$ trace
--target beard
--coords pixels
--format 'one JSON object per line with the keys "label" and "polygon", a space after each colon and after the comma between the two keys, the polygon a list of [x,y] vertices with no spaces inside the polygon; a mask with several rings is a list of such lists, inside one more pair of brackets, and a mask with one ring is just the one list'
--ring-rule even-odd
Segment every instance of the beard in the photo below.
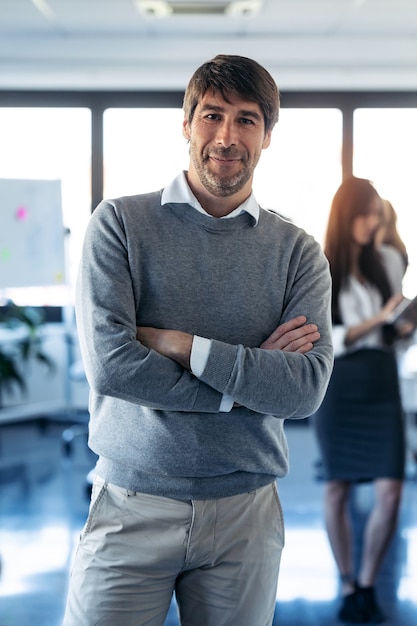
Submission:
{"label": "beard", "polygon": [[[200,155],[191,142],[190,149],[190,157],[200,180],[205,189],[211,194],[218,197],[227,197],[233,195],[241,190],[251,177],[255,166],[251,167],[247,157],[229,148],[215,151],[205,151]],[[212,172],[209,168],[210,156],[217,156],[221,158],[239,158],[242,164],[242,168],[235,174],[228,176],[221,176]]]}

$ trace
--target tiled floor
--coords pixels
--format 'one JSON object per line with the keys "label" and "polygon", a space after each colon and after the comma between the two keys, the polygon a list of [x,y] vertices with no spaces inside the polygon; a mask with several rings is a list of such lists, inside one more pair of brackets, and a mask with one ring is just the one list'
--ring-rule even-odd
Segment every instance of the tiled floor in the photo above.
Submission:
{"label": "tiled floor", "polygon": [[[68,424],[54,423],[45,425],[30,424],[0,428],[0,554],[2,561],[2,574],[0,580],[0,626],[61,626],[71,557],[88,508],[84,478],[94,462],[94,457],[87,450],[83,433],[75,438],[69,447],[65,445],[62,435]],[[337,626],[336,615],[339,601],[336,574],[323,526],[322,493],[323,484],[315,478],[316,445],[311,427],[307,421],[295,425],[288,423],[287,432],[291,454],[291,470],[288,477],[278,482],[286,520],[286,544],[282,561],[274,626]],[[378,581],[378,591],[384,610],[389,617],[385,626],[417,626],[417,482],[411,478],[406,484],[399,528]],[[363,486],[356,492],[353,504],[358,527],[364,522],[372,494],[370,487]],[[165,626],[177,626],[176,611],[173,602]]]}

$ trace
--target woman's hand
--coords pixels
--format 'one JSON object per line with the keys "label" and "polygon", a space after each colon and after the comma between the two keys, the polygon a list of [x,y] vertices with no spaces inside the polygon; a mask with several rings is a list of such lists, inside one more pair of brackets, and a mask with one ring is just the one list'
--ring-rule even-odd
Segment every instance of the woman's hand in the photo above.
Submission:
{"label": "woman's hand", "polygon": [[391,314],[404,297],[400,294],[396,294],[387,301],[377,314],[355,326],[350,327],[347,331],[345,337],[345,345],[350,346],[376,329],[381,327],[386,324]]}
{"label": "woman's hand", "polygon": [[382,324],[386,323],[389,318],[391,314],[404,298],[401,294],[396,294],[390,298],[385,304],[382,308],[379,314],[380,322]]}

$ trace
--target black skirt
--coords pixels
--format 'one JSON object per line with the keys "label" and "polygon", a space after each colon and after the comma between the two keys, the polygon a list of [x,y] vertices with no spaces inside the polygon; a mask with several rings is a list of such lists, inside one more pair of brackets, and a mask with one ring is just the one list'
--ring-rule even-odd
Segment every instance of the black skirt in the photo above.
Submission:
{"label": "black skirt", "polygon": [[404,478],[405,456],[405,439],[403,414],[400,395],[396,357],[392,351],[380,349],[362,349],[335,359],[334,368],[325,398],[314,418],[314,424],[322,459],[325,480],[345,480],[355,482],[368,481],[379,478],[389,478],[400,479]]}

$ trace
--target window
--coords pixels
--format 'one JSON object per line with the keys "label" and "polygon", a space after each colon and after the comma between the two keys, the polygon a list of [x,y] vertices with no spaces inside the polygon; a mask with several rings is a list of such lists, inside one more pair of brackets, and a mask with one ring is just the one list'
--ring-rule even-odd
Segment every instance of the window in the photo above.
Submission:
{"label": "window", "polygon": [[373,182],[380,195],[391,202],[398,216],[398,230],[407,248],[410,263],[403,284],[404,295],[412,297],[416,294],[417,274],[417,253],[415,243],[416,188],[415,177],[417,154],[417,108],[397,108],[393,109],[369,108],[367,109],[357,109],[354,114],[354,148],[353,169],[354,175],[369,179]]}
{"label": "window", "polygon": [[273,132],[271,144],[262,154],[254,179],[254,189],[257,200],[265,208],[273,209],[282,214],[314,236],[318,242],[322,244],[332,198],[342,179],[341,159],[342,147],[342,115],[339,109],[284,109],[280,113],[280,119]]}
{"label": "window", "polygon": [[[264,207],[278,211],[312,234],[321,244],[332,197],[341,180],[342,114],[338,109],[282,109],[280,116],[280,121],[274,130],[271,145],[263,152],[255,174],[254,189],[257,200]],[[105,181],[104,198],[157,190],[169,183],[181,170],[188,168],[188,145],[182,134],[183,111],[179,108],[157,108],[153,109],[107,109],[104,115],[104,163]]]}
{"label": "window", "polygon": [[104,197],[108,198],[154,191],[166,186],[181,170],[188,168],[188,144],[182,133],[183,112],[181,108],[134,108],[132,109],[107,109],[104,114]]}
{"label": "window", "polygon": [[65,305],[71,300],[71,291],[78,264],[85,228],[90,216],[91,194],[91,114],[89,109],[83,108],[0,108],[0,134],[1,140],[0,163],[0,178],[29,179],[57,179],[61,180],[63,223],[69,234],[64,235],[67,253],[66,286],[37,287],[2,290],[1,295],[14,300],[17,304],[48,305]]}

